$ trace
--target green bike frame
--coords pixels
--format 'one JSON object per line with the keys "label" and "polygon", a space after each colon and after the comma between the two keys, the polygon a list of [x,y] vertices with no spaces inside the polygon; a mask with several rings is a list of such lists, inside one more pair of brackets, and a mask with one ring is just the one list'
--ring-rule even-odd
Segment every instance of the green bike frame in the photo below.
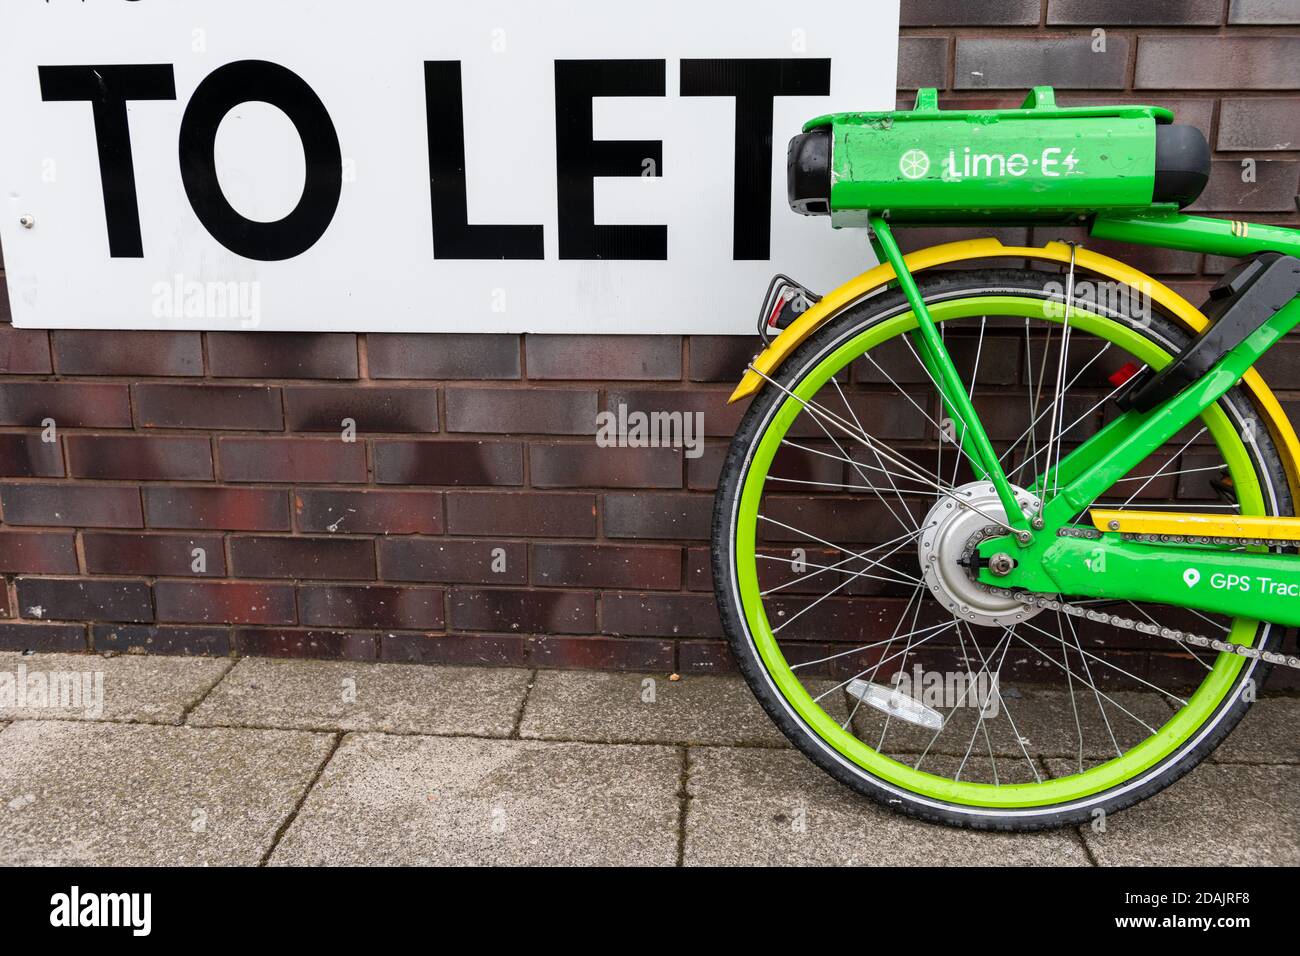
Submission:
{"label": "green bike frame", "polygon": [[[1126,411],[1038,476],[1029,489],[1045,501],[1040,514],[1024,514],[959,374],[884,217],[872,215],[869,221],[877,254],[891,266],[919,324],[913,340],[956,426],[957,438],[981,478],[991,481],[1003,505],[1009,534],[984,541],[978,549],[982,558],[1009,554],[1014,565],[1008,573],[996,577],[986,566],[979,571],[981,580],[996,587],[1109,599],[1140,599],[1300,627],[1300,557],[1216,547],[1140,544],[1116,534],[1086,535],[1061,532],[1131,470],[1222,398],[1273,345],[1300,323],[1300,297],[1295,298],[1222,358],[1199,380],[1148,412]],[[1272,251],[1300,256],[1300,234],[1293,230],[1169,213],[1150,213],[1131,216],[1099,216],[1091,233],[1107,239],[1236,256]]]}

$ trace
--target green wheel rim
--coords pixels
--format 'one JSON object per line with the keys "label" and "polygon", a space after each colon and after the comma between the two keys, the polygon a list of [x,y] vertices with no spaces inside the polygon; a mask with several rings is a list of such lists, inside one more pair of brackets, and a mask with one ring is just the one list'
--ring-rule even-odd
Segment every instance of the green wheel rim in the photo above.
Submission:
{"label": "green wheel rim", "polygon": [[[761,599],[755,555],[757,514],[768,470],[787,431],[802,409],[801,400],[811,400],[826,382],[853,359],[889,339],[917,327],[915,316],[909,311],[870,326],[834,350],[797,384],[769,421],[745,473],[736,523],[735,569],[745,620],[758,654],[782,696],[809,728],[838,754],[877,777],[910,792],[953,804],[984,808],[1029,809],[1070,803],[1125,783],[1161,762],[1192,738],[1231,693],[1246,659],[1236,655],[1220,654],[1196,692],[1156,733],[1123,754],[1080,773],[1033,783],[1000,785],[954,780],[921,771],[883,755],[840,727],[814,700],[795,675],[778,645]],[[1264,515],[1264,495],[1247,450],[1225,412],[1216,404],[1205,411],[1201,418],[1227,464],[1243,515]],[[1059,316],[1047,316],[1040,299],[1003,295],[959,298],[930,306],[935,322],[992,315],[1061,321]],[[1172,360],[1170,354],[1117,321],[1076,307],[1071,310],[1071,326],[1113,343],[1157,370]],[[1235,618],[1228,640],[1249,646],[1258,632],[1258,621]]]}

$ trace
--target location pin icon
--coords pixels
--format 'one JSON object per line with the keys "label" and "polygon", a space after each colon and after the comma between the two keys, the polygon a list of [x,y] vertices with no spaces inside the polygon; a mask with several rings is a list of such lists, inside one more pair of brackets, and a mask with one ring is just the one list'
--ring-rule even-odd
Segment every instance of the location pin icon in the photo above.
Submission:
{"label": "location pin icon", "polygon": [[1186,584],[1189,588],[1194,587],[1199,581],[1201,576],[1199,571],[1194,568],[1189,568],[1183,573],[1183,578]]}

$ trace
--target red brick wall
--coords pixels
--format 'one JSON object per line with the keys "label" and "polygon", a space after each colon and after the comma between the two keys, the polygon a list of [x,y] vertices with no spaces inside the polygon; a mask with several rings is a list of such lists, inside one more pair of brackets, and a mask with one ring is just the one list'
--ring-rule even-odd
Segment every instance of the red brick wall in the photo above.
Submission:
{"label": "red brick wall", "polygon": [[[726,666],[710,590],[707,543],[712,486],[738,411],[723,403],[755,341],[706,336],[314,335],[19,331],[0,323],[0,648],[260,654],[697,671]],[[903,0],[900,103],[919,85],[939,85],[948,104],[1016,105],[1031,84],[1054,84],[1065,102],[1138,100],[1166,104],[1205,130],[1217,152],[1213,180],[1196,209],[1264,222],[1295,223],[1300,159],[1300,4],[1293,0],[981,0]],[[704,457],[689,461],[674,449],[600,449],[593,442],[596,413],[621,404],[655,410],[702,410],[710,438]],[[1195,254],[1136,249],[1119,252],[1198,300],[1226,263]],[[1286,399],[1300,403],[1296,342],[1276,349],[1265,370]],[[1056,239],[1061,228],[1001,231],[1016,241]],[[951,238],[949,230],[926,229],[907,237],[913,246]],[[341,440],[341,419],[356,419],[357,441]],[[40,440],[44,419],[57,422],[57,443]],[[1255,160],[1256,182],[1241,182],[1242,159]],[[193,549],[203,549],[207,568],[192,571]],[[1093,52],[1095,29],[1105,30],[1105,52]],[[0,297],[0,321],[9,322],[7,295]]]}

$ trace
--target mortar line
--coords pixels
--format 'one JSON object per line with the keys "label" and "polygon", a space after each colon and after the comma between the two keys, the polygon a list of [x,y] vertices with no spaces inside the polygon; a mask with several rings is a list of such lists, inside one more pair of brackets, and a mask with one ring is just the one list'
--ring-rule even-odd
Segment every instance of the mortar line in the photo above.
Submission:
{"label": "mortar line", "polygon": [[257,864],[260,869],[267,866],[270,858],[293,822],[294,822],[310,794],[314,789],[342,742],[345,732],[338,732],[333,735],[334,739],[330,747],[306,786],[300,798],[277,830],[269,846]]}

